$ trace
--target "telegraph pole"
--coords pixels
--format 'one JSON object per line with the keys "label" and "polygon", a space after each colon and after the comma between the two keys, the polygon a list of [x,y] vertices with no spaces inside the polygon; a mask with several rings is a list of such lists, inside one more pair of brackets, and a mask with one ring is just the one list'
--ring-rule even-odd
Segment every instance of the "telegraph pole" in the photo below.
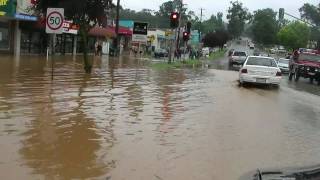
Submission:
{"label": "telegraph pole", "polygon": [[175,53],[178,52],[179,52],[180,48],[179,49],[180,42],[180,38],[181,24],[182,14],[182,10],[184,3],[183,5],[183,0],[181,0],[180,3],[178,11],[180,15],[179,18],[179,24],[177,29],[176,30],[176,43],[175,41],[176,45],[175,43],[176,48]]}
{"label": "telegraph pole", "polygon": [[116,19],[116,28],[115,26],[116,35],[115,50],[115,55],[118,56],[120,51],[119,50],[120,37],[119,36],[119,26],[120,10],[120,0],[117,0]]}
{"label": "telegraph pole", "polygon": [[201,41],[202,25],[203,11],[204,10],[206,9],[200,8],[201,13],[200,18],[200,22],[199,35],[199,41]]}

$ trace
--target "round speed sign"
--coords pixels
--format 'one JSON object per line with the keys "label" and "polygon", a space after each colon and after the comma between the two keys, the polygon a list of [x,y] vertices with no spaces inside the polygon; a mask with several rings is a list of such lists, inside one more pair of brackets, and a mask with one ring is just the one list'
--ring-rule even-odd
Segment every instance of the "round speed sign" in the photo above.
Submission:
{"label": "round speed sign", "polygon": [[59,13],[59,12],[53,11],[55,12],[51,12],[47,17],[47,26],[52,30],[57,30],[61,28],[63,24],[63,18],[62,14]]}
{"label": "round speed sign", "polygon": [[47,9],[46,24],[46,31],[47,33],[56,34],[61,34],[63,33],[64,15],[64,9],[62,8],[49,8]]}

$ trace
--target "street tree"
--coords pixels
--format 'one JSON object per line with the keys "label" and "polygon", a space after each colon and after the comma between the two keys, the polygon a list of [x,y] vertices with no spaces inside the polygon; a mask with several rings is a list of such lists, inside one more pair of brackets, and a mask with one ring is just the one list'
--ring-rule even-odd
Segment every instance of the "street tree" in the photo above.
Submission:
{"label": "street tree", "polygon": [[208,19],[202,22],[200,22],[200,18],[196,16],[192,19],[193,28],[196,29],[201,29],[202,31],[202,33],[206,34],[210,32],[213,32],[220,29],[225,29],[223,18],[223,13],[219,12],[215,16],[214,14]]}
{"label": "street tree", "polygon": [[303,19],[308,21],[314,24],[317,27],[312,28],[311,35],[311,40],[316,41],[317,43],[318,48],[320,48],[320,35],[319,37],[320,31],[320,4],[317,6],[307,3],[305,3],[299,10]]}
{"label": "street tree", "polygon": [[283,45],[287,48],[292,50],[307,46],[310,36],[310,29],[306,24],[296,21],[295,21],[282,28],[277,35],[279,43]]}
{"label": "street tree", "polygon": [[234,38],[240,37],[244,30],[245,25],[248,20],[250,20],[251,16],[251,14],[247,11],[249,10],[242,5],[244,4],[238,1],[231,1],[231,7],[229,7],[227,18],[229,20],[228,29],[229,32],[233,37]]}
{"label": "street tree", "polygon": [[83,44],[84,66],[86,73],[91,73],[92,65],[88,57],[88,33],[90,29],[97,25],[102,25],[102,23],[106,21],[108,11],[114,7],[112,0],[74,0],[56,1],[40,0],[36,0],[33,8],[36,14],[45,18],[46,14],[47,8],[64,8],[65,12],[65,18],[72,21],[80,26],[80,36],[81,34]]}
{"label": "street tree", "polygon": [[218,48],[222,49],[224,45],[229,39],[229,34],[226,30],[222,29],[219,29],[214,32],[210,32],[205,35],[203,42],[205,47],[220,47]]}
{"label": "street tree", "polygon": [[161,5],[160,6],[158,13],[157,11],[156,14],[157,16],[164,17],[168,19],[170,16],[172,12],[179,12],[181,17],[181,22],[184,24],[194,16],[194,12],[192,11],[188,11],[188,10],[187,6],[184,5],[181,0],[172,0],[165,2]]}
{"label": "street tree", "polygon": [[277,34],[279,30],[279,28],[277,18],[277,12],[272,11],[274,10],[267,8],[269,9],[264,9],[256,11],[254,13],[252,21],[251,30],[252,37],[255,42],[267,45],[275,44],[277,39]]}

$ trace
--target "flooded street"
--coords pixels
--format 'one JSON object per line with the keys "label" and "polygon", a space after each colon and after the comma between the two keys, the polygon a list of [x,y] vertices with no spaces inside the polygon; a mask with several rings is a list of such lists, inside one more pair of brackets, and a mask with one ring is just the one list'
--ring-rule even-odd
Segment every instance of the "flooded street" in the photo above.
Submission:
{"label": "flooded street", "polygon": [[237,85],[238,73],[234,71],[207,69],[157,69],[149,67],[146,61],[129,59],[125,57],[118,59],[100,58],[94,59],[94,68],[91,75],[84,74],[80,55],[75,61],[72,57],[56,57],[54,61],[54,77],[51,81],[51,60],[35,56],[22,56],[19,60],[1,55],[0,63],[0,179],[10,180],[21,179],[80,179],[135,180],[229,180],[238,179],[243,175],[258,168],[276,168],[312,166],[320,164],[320,90],[318,86],[308,84],[303,81],[299,84],[290,83],[284,78],[280,88],[256,87],[241,88]]}

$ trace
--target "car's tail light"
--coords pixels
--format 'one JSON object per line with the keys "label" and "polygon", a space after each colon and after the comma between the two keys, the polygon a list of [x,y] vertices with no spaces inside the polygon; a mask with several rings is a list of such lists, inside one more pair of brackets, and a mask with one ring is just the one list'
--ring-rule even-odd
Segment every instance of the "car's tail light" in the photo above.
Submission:
{"label": "car's tail light", "polygon": [[243,69],[242,68],[241,73],[245,74],[249,72],[248,71],[247,69]]}
{"label": "car's tail light", "polygon": [[279,70],[276,74],[276,76],[282,76],[281,70],[280,72]]}

